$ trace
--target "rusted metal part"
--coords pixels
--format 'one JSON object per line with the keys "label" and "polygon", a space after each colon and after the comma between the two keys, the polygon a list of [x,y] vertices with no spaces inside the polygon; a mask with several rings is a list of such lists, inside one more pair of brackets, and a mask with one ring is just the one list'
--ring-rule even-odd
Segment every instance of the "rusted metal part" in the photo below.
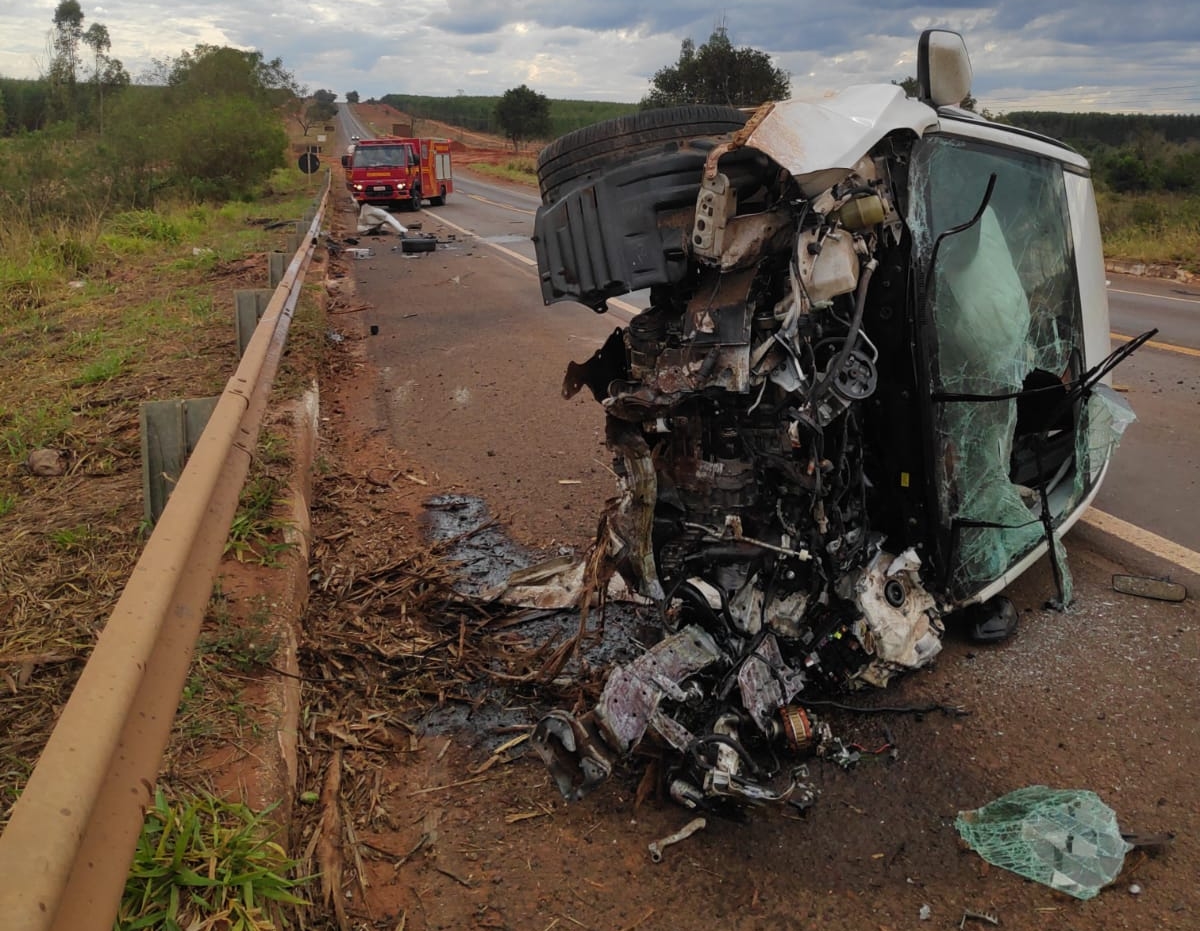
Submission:
{"label": "rusted metal part", "polygon": [[709,154],[706,160],[703,178],[708,179],[714,178],[717,173],[717,166],[720,158],[729,152],[746,145],[747,141],[764,119],[771,113],[775,106],[775,102],[769,102],[758,107],[744,126],[734,134],[730,141],[715,147]]}
{"label": "rusted metal part", "polygon": [[129,865],[170,730],[223,548],[247,471],[324,209],[328,186],[301,249],[297,252],[197,445],[40,758],[0,840],[0,913],[10,931],[110,931],[118,907]]}
{"label": "rusted metal part", "polygon": [[769,212],[735,217],[728,220],[725,226],[722,251],[717,264],[726,272],[751,266],[761,260],[762,255],[777,251],[794,234],[787,211],[777,210]]}
{"label": "rusted metal part", "polygon": [[624,555],[635,568],[635,574],[640,583],[639,594],[655,601],[662,601],[664,594],[658,576],[651,547],[651,535],[654,511],[658,490],[657,475],[646,440],[637,429],[610,416],[606,421],[608,446],[624,457],[627,474],[627,492],[609,514],[609,529],[619,537]]}

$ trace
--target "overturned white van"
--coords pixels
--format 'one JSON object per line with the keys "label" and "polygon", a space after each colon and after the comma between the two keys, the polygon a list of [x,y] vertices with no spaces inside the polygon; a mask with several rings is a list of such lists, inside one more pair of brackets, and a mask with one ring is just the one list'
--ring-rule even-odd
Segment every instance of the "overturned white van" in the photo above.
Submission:
{"label": "overturned white van", "polygon": [[577,131],[550,144],[538,160],[542,197],[534,232],[544,300],[578,302],[602,312],[609,297],[649,289],[649,304],[586,362],[569,368],[564,393],[590,388],[602,406],[621,484],[591,559],[595,583],[616,572],[663,611],[664,638],[637,660],[614,671],[596,708],[582,717],[554,711],[539,726],[534,741],[568,798],[584,794],[650,731],[680,755],[671,794],[690,807],[786,796],[790,781],[769,765],[778,743],[809,750],[821,740],[804,698],[848,686],[879,685],[938,654],[945,616],[972,608],[978,637],[1003,636],[1011,629],[1011,606],[998,593],[1050,549],[1061,602],[1072,597],[1059,539],[1093,499],[1130,411],[1107,386],[1109,371],[1138,341],[1110,354],[1103,258],[1089,166],[1082,156],[1055,141],[988,121],[957,106],[970,92],[970,67],[960,35],[932,29],[920,38],[918,100],[894,85],[859,86],[820,100],[771,103],[750,114],[711,105],[643,112]]}

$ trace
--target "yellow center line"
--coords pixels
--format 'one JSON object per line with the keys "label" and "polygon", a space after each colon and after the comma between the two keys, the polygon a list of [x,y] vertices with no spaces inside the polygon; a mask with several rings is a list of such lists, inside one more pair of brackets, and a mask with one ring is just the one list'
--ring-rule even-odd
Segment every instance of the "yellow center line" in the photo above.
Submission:
{"label": "yellow center line", "polygon": [[[1151,348],[1166,351],[1173,352],[1197,358],[1200,358],[1200,350],[1189,347],[1185,347],[1159,341],[1149,340],[1144,345]],[[1116,333],[1110,331],[1110,339],[1117,342],[1130,342],[1134,337]]]}

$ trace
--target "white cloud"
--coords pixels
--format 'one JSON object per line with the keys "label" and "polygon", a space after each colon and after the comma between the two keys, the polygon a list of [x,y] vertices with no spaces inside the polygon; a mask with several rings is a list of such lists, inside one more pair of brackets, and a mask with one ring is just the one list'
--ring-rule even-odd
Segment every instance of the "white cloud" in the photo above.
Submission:
{"label": "white cloud", "polygon": [[[408,0],[400,5],[377,0],[331,0],[298,6],[269,5],[260,0],[210,0],[204,5],[179,6],[160,0],[106,0],[102,6],[83,5],[86,22],[103,21],[112,36],[112,53],[137,77],[156,59],[174,56],[200,42],[258,49],[271,59],[278,56],[303,84],[372,97],[388,93],[497,94],[522,82],[551,97],[636,101],[646,92],[653,72],[674,62],[684,37],[700,43],[723,22],[735,44],[759,48],[792,73],[794,93],[822,92],[856,82],[896,80],[915,73],[915,44],[921,28],[938,25],[962,30],[972,53],[978,99],[996,111],[1022,108],[1200,110],[1200,5],[1191,0],[1152,0],[1138,4],[1136,17],[1125,0],[1062,0],[1049,9],[1043,0],[1006,0],[1004,4],[938,0],[914,5],[906,0],[852,0],[831,6],[785,0],[730,0],[706,9],[691,0],[616,0],[587,4],[574,0]],[[0,11],[0,75],[32,78],[44,69],[55,0],[39,0]]]}

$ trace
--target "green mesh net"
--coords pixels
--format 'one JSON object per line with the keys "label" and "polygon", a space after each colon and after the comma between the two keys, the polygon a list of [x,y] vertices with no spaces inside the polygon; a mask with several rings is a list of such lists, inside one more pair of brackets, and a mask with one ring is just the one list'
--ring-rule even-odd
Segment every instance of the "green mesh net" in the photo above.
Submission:
{"label": "green mesh net", "polygon": [[1092,898],[1121,872],[1126,851],[1133,849],[1122,837],[1113,811],[1089,790],[1058,790],[1033,785],[1008,794],[976,810],[960,812],[955,826],[966,843],[988,862],[1083,900]]}

